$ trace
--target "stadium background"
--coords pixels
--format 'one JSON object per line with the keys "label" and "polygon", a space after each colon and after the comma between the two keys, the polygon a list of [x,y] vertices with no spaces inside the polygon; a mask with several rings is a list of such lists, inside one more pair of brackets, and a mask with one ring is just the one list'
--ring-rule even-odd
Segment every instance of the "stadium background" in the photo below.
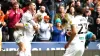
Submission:
{"label": "stadium background", "polygon": [[[33,42],[31,43],[32,45],[32,56],[62,56],[64,53],[64,47],[63,49],[65,42],[59,42],[61,43],[57,42]],[[16,42],[3,42],[3,50],[4,51],[0,52],[0,56],[16,56],[16,55],[18,48],[18,46],[14,43]],[[98,42],[91,42],[89,45],[87,51],[86,49],[83,56],[100,56],[100,43]]]}

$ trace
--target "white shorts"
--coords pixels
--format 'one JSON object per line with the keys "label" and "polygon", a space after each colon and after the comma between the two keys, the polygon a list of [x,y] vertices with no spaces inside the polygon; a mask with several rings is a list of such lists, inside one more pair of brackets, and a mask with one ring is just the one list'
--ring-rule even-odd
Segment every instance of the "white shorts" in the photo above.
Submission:
{"label": "white shorts", "polygon": [[24,36],[22,30],[18,30],[14,31],[14,35],[13,33],[16,43],[19,43],[24,41]]}
{"label": "white shorts", "polygon": [[84,52],[84,43],[83,45],[81,44],[70,44],[68,48],[66,50],[63,56],[82,56]]}

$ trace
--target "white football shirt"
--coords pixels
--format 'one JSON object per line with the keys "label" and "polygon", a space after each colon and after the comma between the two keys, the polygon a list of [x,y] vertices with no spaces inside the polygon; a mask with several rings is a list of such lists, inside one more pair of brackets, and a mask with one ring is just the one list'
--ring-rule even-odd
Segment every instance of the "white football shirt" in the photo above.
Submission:
{"label": "white football shirt", "polygon": [[81,15],[77,15],[72,21],[72,25],[74,25],[76,29],[77,33],[75,37],[72,41],[71,43],[78,43],[82,42],[85,43],[85,37],[88,30],[88,23],[86,18]]}

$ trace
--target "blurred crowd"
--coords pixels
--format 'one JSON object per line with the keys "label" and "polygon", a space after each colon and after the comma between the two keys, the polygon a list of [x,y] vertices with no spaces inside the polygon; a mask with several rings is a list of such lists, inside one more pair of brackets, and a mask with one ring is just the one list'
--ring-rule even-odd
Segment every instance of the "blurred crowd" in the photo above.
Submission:
{"label": "blurred crowd", "polygon": [[5,42],[14,42],[15,40],[13,34],[16,29],[15,26],[16,23],[21,20],[21,18],[26,11],[27,11],[29,3],[32,2],[36,4],[36,8],[33,10],[37,11],[33,13],[35,14],[33,14],[36,19],[32,19],[36,22],[38,21],[39,27],[39,31],[34,34],[33,35],[34,38],[33,41],[45,41],[60,42],[64,42],[68,41],[70,34],[71,26],[70,26],[74,17],[75,17],[77,13],[75,12],[75,8],[78,7],[80,7],[84,9],[83,16],[87,19],[89,24],[88,28],[89,28],[88,30],[92,32],[96,35],[97,40],[100,41],[100,0],[0,0],[0,27],[2,27],[2,41]]}

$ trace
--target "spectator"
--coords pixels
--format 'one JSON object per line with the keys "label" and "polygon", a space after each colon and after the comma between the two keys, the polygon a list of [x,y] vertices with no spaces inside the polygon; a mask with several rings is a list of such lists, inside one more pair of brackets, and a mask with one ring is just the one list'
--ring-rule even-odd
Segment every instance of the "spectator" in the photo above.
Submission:
{"label": "spectator", "polygon": [[70,19],[71,19],[75,17],[75,9],[72,5],[71,8],[70,6],[67,13],[68,13],[69,20]]}
{"label": "spectator", "polygon": [[74,8],[75,6],[75,1],[73,0],[71,0],[68,4],[69,7],[73,6]]}
{"label": "spectator", "polygon": [[[6,14],[6,12],[12,8],[12,3],[14,2],[11,2],[15,0],[6,1],[8,0],[4,0],[0,3],[2,4],[2,9],[5,14]],[[18,0],[16,0],[16,1],[17,1]]]}
{"label": "spectator", "polygon": [[59,6],[59,10],[58,8],[59,12],[55,14],[54,22],[55,24],[55,20],[58,18],[60,18],[62,23],[62,25],[64,28],[69,19],[68,18],[67,12],[66,14],[65,11],[64,6]]}
{"label": "spectator", "polygon": [[95,5],[100,5],[100,0],[98,0],[97,4]]}
{"label": "spectator", "polygon": [[63,29],[61,24],[62,24],[61,20],[62,19],[58,18],[55,20],[55,24],[52,29],[52,41],[55,42],[66,42],[66,36],[65,38],[66,34],[65,29]]}
{"label": "spectator", "polygon": [[0,23],[4,23],[4,16],[5,16],[2,10],[1,11],[1,7],[2,5],[0,3]]}
{"label": "spectator", "polygon": [[97,39],[98,40],[100,41],[100,18],[99,16],[96,20],[96,22],[97,26],[95,31],[97,32],[95,32]]}
{"label": "spectator", "polygon": [[[9,2],[10,10],[12,8],[14,3],[19,2],[16,0],[10,0]],[[20,5],[20,4],[19,3],[19,5]]]}
{"label": "spectator", "polygon": [[47,15],[45,6],[41,6],[39,10],[37,10],[37,15],[41,15],[42,18],[45,18],[43,17]]}
{"label": "spectator", "polygon": [[48,16],[44,16],[44,22],[41,22],[40,25],[39,38],[40,41],[49,41],[51,37],[50,29],[52,26],[53,25],[49,23],[50,17]]}
{"label": "spectator", "polygon": [[98,2],[98,0],[93,0],[93,4],[92,2],[94,11],[96,11],[96,6]]}
{"label": "spectator", "polygon": [[2,10],[1,9],[1,3],[0,6],[0,50],[1,52],[2,44],[2,26],[5,26],[4,18],[4,14]]}
{"label": "spectator", "polygon": [[76,2],[75,6],[78,7],[82,7],[81,2],[79,0],[77,1]]}
{"label": "spectator", "polygon": [[98,17],[100,17],[100,3],[98,6],[97,4],[97,9]]}
{"label": "spectator", "polygon": [[72,5],[71,8],[70,6],[67,13],[69,20],[73,20],[73,18],[74,18],[76,14],[75,9]]}
{"label": "spectator", "polygon": [[88,31],[86,35],[86,37],[85,48],[88,49],[88,44],[89,46],[90,41],[95,41],[96,39],[96,35],[89,31]]}
{"label": "spectator", "polygon": [[[7,38],[8,36],[8,30],[5,22],[5,18],[3,17],[5,17],[4,13],[2,9],[2,5],[0,3],[0,22],[1,26],[0,27],[2,31],[2,41],[4,42],[8,40]],[[4,23],[6,25],[1,25]],[[2,28],[2,26],[3,26],[3,27]]]}
{"label": "spectator", "polygon": [[42,0],[36,0],[36,11],[40,9],[41,6],[45,6],[46,8],[46,12],[50,17],[50,13],[47,5],[46,2],[45,2]]}
{"label": "spectator", "polygon": [[[5,14],[7,14],[5,13],[13,7],[13,3],[18,2],[18,0],[4,0],[0,3],[2,4],[2,9],[4,13]],[[20,5],[20,4],[19,3],[19,5]]]}
{"label": "spectator", "polygon": [[86,4],[83,5],[85,6],[89,6],[90,8],[93,7],[93,3],[92,5],[93,1],[94,0],[86,0]]}
{"label": "spectator", "polygon": [[19,7],[19,3],[15,2],[13,5],[13,8],[7,11],[6,15],[8,22],[7,21],[8,28],[9,40],[10,41],[14,41],[14,38],[13,33],[15,29],[15,24],[18,22],[20,22],[23,12]]}
{"label": "spectator", "polygon": [[58,13],[58,10],[60,6],[64,6],[64,10],[66,6],[66,2],[65,4],[64,0],[55,0],[55,7],[56,11],[55,9],[56,13]]}
{"label": "spectator", "polygon": [[54,21],[55,11],[55,7],[53,6],[55,6],[54,2],[55,4],[54,0],[45,0],[46,2],[46,4],[48,8],[46,8],[48,12],[49,10],[49,15],[51,19],[50,18],[50,23],[52,23],[53,25]]}
{"label": "spectator", "polygon": [[96,21],[99,16],[100,18],[100,4],[97,4],[96,8],[96,12],[94,11],[93,11],[91,16],[93,17],[94,21],[93,34],[94,32],[96,36],[97,33],[95,32],[98,30],[94,30],[97,28],[97,24]]}
{"label": "spectator", "polygon": [[[70,22],[70,19],[68,18],[68,14],[66,13],[65,12],[64,6],[60,6],[58,10],[59,10],[58,14],[57,12],[54,19],[54,24],[55,22],[55,20],[58,18],[60,18],[62,23],[62,26],[65,31],[67,31],[68,27],[68,22]],[[66,35],[67,38],[68,37],[67,35]],[[67,40],[69,39],[65,38],[67,39]]]}
{"label": "spectator", "polygon": [[99,3],[98,5],[99,1],[96,6],[96,11],[93,11],[92,13],[92,17],[94,18],[94,22],[96,25],[96,20],[98,16],[99,18],[100,14],[100,5]]}
{"label": "spectator", "polygon": [[45,5],[43,1],[44,0],[36,0],[35,4],[36,2],[36,11],[40,9],[41,6]]}

